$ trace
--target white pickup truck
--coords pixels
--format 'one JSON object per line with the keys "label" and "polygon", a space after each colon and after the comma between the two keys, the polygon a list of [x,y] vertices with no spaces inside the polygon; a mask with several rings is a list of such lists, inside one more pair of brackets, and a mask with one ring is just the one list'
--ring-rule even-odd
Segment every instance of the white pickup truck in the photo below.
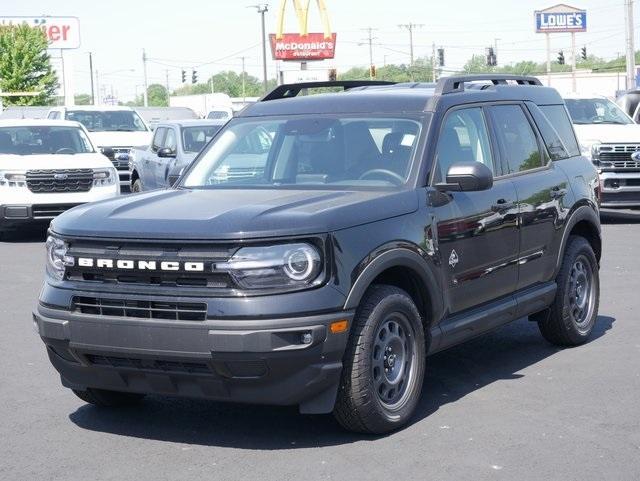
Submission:
{"label": "white pickup truck", "polygon": [[75,206],[116,196],[120,193],[117,172],[109,160],[95,149],[85,128],[78,122],[42,120],[0,120],[0,234],[22,224],[42,221],[47,222],[63,212]]}
{"label": "white pickup truck", "polygon": [[602,189],[602,208],[640,208],[640,125],[636,124],[630,117],[613,102],[606,97],[593,95],[587,96],[574,94],[565,97],[565,101],[573,122],[576,133],[584,155],[592,159],[599,171]]}
{"label": "white pickup truck", "polygon": [[118,106],[88,106],[56,107],[51,109],[48,114],[48,119],[63,119],[77,121],[83,124],[86,128],[92,141],[104,155],[108,157],[118,171],[122,191],[129,191],[130,181],[129,163],[133,149],[145,149],[150,144],[152,132],[138,113],[130,107]]}

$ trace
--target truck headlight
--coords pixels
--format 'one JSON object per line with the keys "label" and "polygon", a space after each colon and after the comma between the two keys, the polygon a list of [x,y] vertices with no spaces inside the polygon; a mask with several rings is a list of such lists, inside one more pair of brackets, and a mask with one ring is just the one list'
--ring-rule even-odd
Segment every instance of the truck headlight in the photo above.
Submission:
{"label": "truck headlight", "polygon": [[46,243],[46,254],[47,258],[46,269],[48,274],[53,278],[57,280],[62,280],[64,277],[66,267],[74,266],[74,258],[67,255],[68,247],[66,242],[53,236],[48,236]]}
{"label": "truck headlight", "polygon": [[215,264],[216,269],[228,271],[233,279],[241,288],[250,289],[279,288],[297,288],[316,285],[321,281],[320,274],[322,270],[321,254],[316,247],[306,243],[293,243],[264,247],[245,247],[238,250],[228,262]]}
{"label": "truck headlight", "polygon": [[0,186],[11,187],[26,187],[26,171],[4,171],[0,170]]}
{"label": "truck headlight", "polygon": [[597,165],[599,161],[600,155],[600,151],[601,143],[598,141],[588,141],[585,143],[580,145],[581,154],[592,161],[593,163]]}
{"label": "truck headlight", "polygon": [[112,185],[116,183],[116,178],[118,177],[117,172],[115,168],[107,168],[103,169],[98,169],[94,170],[93,175],[93,186],[98,187]]}

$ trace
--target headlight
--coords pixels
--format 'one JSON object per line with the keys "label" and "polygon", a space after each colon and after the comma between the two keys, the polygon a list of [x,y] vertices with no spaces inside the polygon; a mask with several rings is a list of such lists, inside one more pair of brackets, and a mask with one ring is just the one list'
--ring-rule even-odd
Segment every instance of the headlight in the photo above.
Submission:
{"label": "headlight", "polygon": [[57,280],[62,280],[64,277],[66,267],[74,266],[74,261],[73,257],[67,256],[68,246],[64,241],[52,236],[48,236],[46,243],[47,262],[46,267],[47,273],[53,278]]}
{"label": "headlight", "polygon": [[581,154],[591,160],[595,164],[597,164],[599,160],[601,143],[598,141],[588,141],[585,143],[581,143],[580,146]]}
{"label": "headlight", "polygon": [[228,271],[234,280],[241,288],[250,289],[273,288],[296,288],[316,285],[321,281],[320,274],[322,270],[321,256],[319,252],[314,246],[304,243],[295,243],[264,247],[245,247],[237,251],[228,262],[216,264],[216,269]]}
{"label": "headlight", "polygon": [[118,176],[117,172],[115,168],[106,168],[104,169],[98,169],[94,170],[93,175],[93,186],[95,187],[106,186],[115,184]]}
{"label": "headlight", "polygon": [[0,186],[11,187],[26,187],[26,171],[0,171]]}

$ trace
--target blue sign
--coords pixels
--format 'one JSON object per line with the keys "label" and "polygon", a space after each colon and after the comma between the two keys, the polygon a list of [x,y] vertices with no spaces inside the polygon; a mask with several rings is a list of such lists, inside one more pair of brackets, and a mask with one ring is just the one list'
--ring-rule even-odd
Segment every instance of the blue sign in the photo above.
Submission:
{"label": "blue sign", "polygon": [[579,10],[571,11],[556,11],[552,8],[544,11],[539,11],[535,12],[536,22],[536,29],[537,33],[586,32],[587,28],[587,16],[586,11]]}

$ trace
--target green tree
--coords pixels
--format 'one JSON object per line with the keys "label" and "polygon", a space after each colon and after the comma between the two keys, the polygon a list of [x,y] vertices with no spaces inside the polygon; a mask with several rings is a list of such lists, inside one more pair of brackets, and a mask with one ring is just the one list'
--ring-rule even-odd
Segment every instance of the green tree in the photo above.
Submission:
{"label": "green tree", "polygon": [[89,94],[76,94],[74,97],[74,101],[75,105],[91,105],[91,95]]}
{"label": "green tree", "polygon": [[168,93],[166,88],[159,84],[150,84],[147,89],[148,105],[150,106],[165,107],[169,105]]}
{"label": "green tree", "polygon": [[47,52],[48,40],[42,30],[24,25],[12,25],[10,26],[0,26],[0,89],[4,92],[40,92],[35,96],[5,97],[3,102],[7,105],[47,105],[53,101],[58,84],[57,79],[51,66],[50,57]]}
{"label": "green tree", "polygon": [[[196,84],[187,84],[175,90],[174,95],[193,95],[211,93],[212,91],[218,93],[224,93],[232,97],[243,97],[242,80],[242,73],[231,71],[225,71],[214,75],[205,82]],[[263,95],[263,84],[261,80],[245,73],[244,84],[245,82],[245,97],[258,97]],[[275,79],[268,80],[268,88],[271,89],[275,87],[276,83]]]}

